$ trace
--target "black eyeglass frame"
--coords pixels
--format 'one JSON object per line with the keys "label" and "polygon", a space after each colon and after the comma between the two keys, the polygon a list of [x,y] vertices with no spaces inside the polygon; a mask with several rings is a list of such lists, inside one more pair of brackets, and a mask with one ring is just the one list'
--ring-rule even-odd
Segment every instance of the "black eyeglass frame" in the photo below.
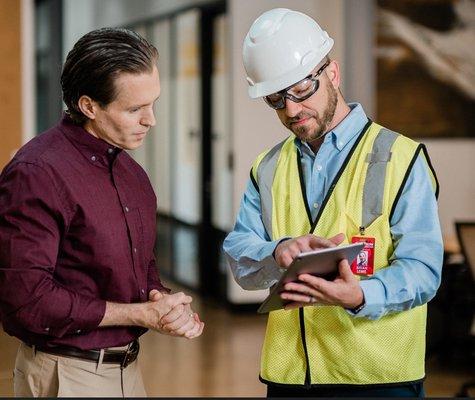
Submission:
{"label": "black eyeglass frame", "polygon": [[[285,102],[287,98],[296,103],[300,103],[315,94],[319,87],[319,82],[318,78],[325,69],[331,62],[331,60],[324,64],[313,74],[307,76],[296,83],[282,90],[272,94],[264,97],[265,102],[273,109],[282,109],[286,107]],[[309,93],[302,97],[296,97],[293,95],[288,93],[288,89],[289,90],[299,84],[306,80],[311,80],[314,86]],[[269,96],[274,96],[279,94],[280,98],[274,102],[269,99]]]}

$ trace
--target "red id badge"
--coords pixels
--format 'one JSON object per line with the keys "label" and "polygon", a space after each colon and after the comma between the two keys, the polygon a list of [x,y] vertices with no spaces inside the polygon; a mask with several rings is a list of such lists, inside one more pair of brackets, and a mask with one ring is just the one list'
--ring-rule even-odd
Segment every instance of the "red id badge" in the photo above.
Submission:
{"label": "red id badge", "polygon": [[352,239],[352,243],[365,243],[363,248],[351,265],[351,269],[354,274],[368,276],[374,274],[374,260],[375,242],[375,238],[371,237],[359,236],[354,236]]}

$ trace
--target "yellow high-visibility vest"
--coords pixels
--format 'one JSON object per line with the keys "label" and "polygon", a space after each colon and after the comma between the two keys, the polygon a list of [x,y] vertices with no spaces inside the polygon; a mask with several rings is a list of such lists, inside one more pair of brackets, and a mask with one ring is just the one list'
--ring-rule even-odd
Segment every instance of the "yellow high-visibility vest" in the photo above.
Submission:
{"label": "yellow high-visibility vest", "polygon": [[[324,237],[331,237],[342,231],[346,235],[346,244],[354,236],[359,236],[363,226],[365,236],[375,237],[374,273],[383,268],[391,268],[389,261],[394,249],[390,229],[390,219],[411,169],[419,154],[423,153],[437,197],[438,184],[424,145],[382,127],[375,123],[369,122],[357,140],[330,188],[315,221],[312,222],[305,195],[302,173],[293,135],[257,158],[250,173],[260,193],[263,222],[270,237],[275,240],[284,236],[296,237],[309,233]],[[292,385],[345,384],[381,384],[417,381],[424,377],[425,334],[426,328],[426,305],[406,311],[393,313],[376,320],[352,317],[343,308],[335,306],[307,307],[289,311],[279,310],[270,313],[261,358],[261,381]]]}

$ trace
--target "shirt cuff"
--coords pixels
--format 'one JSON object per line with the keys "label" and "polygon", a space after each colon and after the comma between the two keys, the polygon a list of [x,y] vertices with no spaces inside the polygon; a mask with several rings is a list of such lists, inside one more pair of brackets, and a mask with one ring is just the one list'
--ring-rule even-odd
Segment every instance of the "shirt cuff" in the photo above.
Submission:
{"label": "shirt cuff", "polygon": [[68,330],[69,333],[75,333],[86,332],[91,331],[97,329],[99,325],[104,317],[106,309],[106,300],[90,299],[85,298],[81,300],[79,309],[81,310],[81,314],[78,316],[73,316],[73,324]]}
{"label": "shirt cuff", "polygon": [[272,286],[279,281],[280,278],[285,269],[280,267],[277,263],[274,257],[275,250],[279,243],[285,240],[290,239],[290,238],[281,238],[277,240],[267,243],[261,251],[261,255],[266,255],[259,261],[259,265],[264,268],[262,268],[263,278],[260,283],[264,288],[268,288]]}
{"label": "shirt cuff", "polygon": [[385,292],[384,287],[380,281],[376,279],[367,279],[365,280],[361,280],[360,283],[364,296],[365,300],[365,305],[357,314],[353,313],[349,310],[346,311],[352,316],[356,318],[362,317],[374,320],[382,317],[385,313],[384,304]]}
{"label": "shirt cuff", "polygon": [[[275,240],[269,243],[266,247],[267,250],[270,250],[268,256],[260,262],[264,265],[270,270],[272,271],[273,282],[272,282],[271,286],[278,282],[283,272],[285,272],[286,268],[281,268],[275,259],[275,250],[279,244],[293,238],[289,236]],[[277,271],[277,277],[275,272]]]}
{"label": "shirt cuff", "polygon": [[106,306],[106,302],[107,301],[82,297],[73,305],[73,310],[69,316],[62,320],[61,324],[47,324],[48,326],[44,328],[42,334],[46,333],[51,336],[60,338],[66,335],[76,335],[88,332],[97,329],[105,314]]}

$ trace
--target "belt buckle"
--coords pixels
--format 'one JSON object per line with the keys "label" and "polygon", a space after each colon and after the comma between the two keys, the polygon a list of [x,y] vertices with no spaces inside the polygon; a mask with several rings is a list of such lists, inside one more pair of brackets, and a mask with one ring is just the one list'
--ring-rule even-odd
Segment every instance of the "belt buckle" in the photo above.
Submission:
{"label": "belt buckle", "polygon": [[132,361],[130,356],[131,354],[131,353],[128,348],[126,351],[120,367],[121,369],[125,369],[131,362]]}
{"label": "belt buckle", "polygon": [[136,358],[138,353],[138,349],[136,349],[136,346],[135,341],[126,351],[120,367],[122,369],[124,369],[133,362]]}

